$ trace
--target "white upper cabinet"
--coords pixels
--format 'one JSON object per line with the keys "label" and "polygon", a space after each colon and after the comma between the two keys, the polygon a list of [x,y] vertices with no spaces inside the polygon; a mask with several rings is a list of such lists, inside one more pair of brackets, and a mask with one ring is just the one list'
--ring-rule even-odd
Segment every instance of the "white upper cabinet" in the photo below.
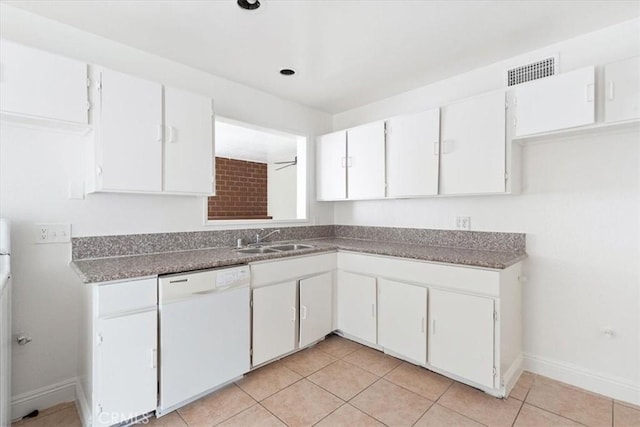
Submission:
{"label": "white upper cabinet", "polygon": [[500,91],[479,96],[443,107],[441,113],[440,195],[505,193],[506,155],[505,116],[505,94]]}
{"label": "white upper cabinet", "polygon": [[4,113],[28,117],[53,120],[83,125],[88,125],[88,109],[87,64],[49,53],[3,40],[0,43],[0,109]]}
{"label": "white upper cabinet", "polygon": [[595,69],[592,65],[584,68],[520,85],[515,88],[515,133],[516,137],[521,136],[591,124],[595,122]]}
{"label": "white upper cabinet", "polygon": [[634,57],[628,59],[605,65],[605,122],[612,122],[636,119],[640,119],[640,57]]}
{"label": "white upper cabinet", "polygon": [[385,122],[375,122],[347,130],[347,177],[348,189],[347,194],[349,199],[379,199],[385,197]]}
{"label": "white upper cabinet", "polygon": [[164,190],[173,193],[190,193],[213,194],[213,163],[214,159],[213,146],[213,108],[212,99],[188,92],[166,87],[164,94],[165,128],[164,162],[165,166],[165,181]]}
{"label": "white upper cabinet", "polygon": [[95,170],[97,191],[161,192],[162,188],[163,126],[162,107],[162,88],[160,84],[107,69],[99,69],[98,84],[100,106],[96,116],[96,147],[95,152],[97,164]]}
{"label": "white upper cabinet", "polygon": [[95,81],[93,119],[95,127],[94,141],[88,156],[94,160],[89,162],[88,191],[209,195],[214,193],[214,171],[213,102],[210,98],[171,88],[163,88],[161,84],[107,69],[97,67],[92,74]]}
{"label": "white upper cabinet", "polygon": [[387,170],[387,197],[414,197],[434,195],[438,194],[440,110],[437,108],[415,114],[395,117],[387,120],[386,162]]}
{"label": "white upper cabinet", "polygon": [[347,195],[346,179],[347,180],[346,172],[347,140],[346,131],[343,130],[318,137],[316,141],[316,196],[318,200],[344,200]]}

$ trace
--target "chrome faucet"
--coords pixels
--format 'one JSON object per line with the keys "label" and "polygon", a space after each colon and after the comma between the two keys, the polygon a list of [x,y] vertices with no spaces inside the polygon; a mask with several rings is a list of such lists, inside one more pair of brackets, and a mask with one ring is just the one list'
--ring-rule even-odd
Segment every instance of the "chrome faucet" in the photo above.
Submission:
{"label": "chrome faucet", "polygon": [[255,244],[258,245],[264,241],[266,239],[272,235],[276,233],[280,233],[281,229],[277,229],[263,236],[262,236],[259,234],[265,230],[263,229],[261,229],[259,233],[256,234],[256,239]]}

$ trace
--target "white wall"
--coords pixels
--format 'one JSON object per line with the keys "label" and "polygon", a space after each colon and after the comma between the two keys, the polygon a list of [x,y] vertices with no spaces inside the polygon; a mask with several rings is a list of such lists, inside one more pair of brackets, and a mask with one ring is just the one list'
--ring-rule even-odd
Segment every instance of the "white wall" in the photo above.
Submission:
{"label": "white wall", "polygon": [[[26,403],[19,405],[18,411],[29,409],[29,398],[77,375],[76,349],[79,288],[68,265],[70,258],[70,244],[34,245],[33,240],[33,225],[40,222],[71,222],[73,236],[182,231],[212,229],[203,225],[204,207],[202,198],[191,197],[93,194],[82,200],[68,200],[68,184],[82,176],[83,151],[90,136],[83,137],[42,130],[33,130],[2,125],[0,138],[0,215],[10,218],[13,224],[13,238],[14,330],[27,331],[34,339],[28,346],[13,349],[13,396]],[[75,29],[2,4],[0,11],[1,36],[21,43],[137,75],[169,85],[210,95],[214,98],[217,115],[305,136],[311,141],[319,134],[330,131],[331,119],[329,115],[278,98],[271,95]],[[332,205],[310,202],[310,217],[313,223],[323,224],[332,223]],[[309,198],[315,200],[314,180],[309,179]],[[313,161],[310,157],[309,177],[314,175]]]}
{"label": "white wall", "polygon": [[268,215],[272,216],[274,220],[297,218],[297,166],[291,166],[277,170],[283,166],[269,162],[267,172],[267,182],[268,188],[267,207]]}
{"label": "white wall", "polygon": [[[523,193],[517,196],[433,198],[415,200],[343,202],[335,203],[334,221],[338,224],[372,225],[452,229],[454,215],[469,215],[474,230],[526,232],[529,258],[526,262],[528,281],[524,286],[524,342],[529,367],[547,375],[604,393],[640,403],[640,152],[639,148],[640,134],[637,129],[568,138],[557,138],[523,148]],[[422,110],[503,86],[503,72],[507,65],[517,64],[544,54],[560,53],[561,72],[592,64],[601,64],[640,54],[640,19],[632,21],[555,45],[537,52],[483,68],[334,116],[334,129],[339,129],[403,113]],[[617,335],[612,340],[602,333],[605,328],[612,328]]]}

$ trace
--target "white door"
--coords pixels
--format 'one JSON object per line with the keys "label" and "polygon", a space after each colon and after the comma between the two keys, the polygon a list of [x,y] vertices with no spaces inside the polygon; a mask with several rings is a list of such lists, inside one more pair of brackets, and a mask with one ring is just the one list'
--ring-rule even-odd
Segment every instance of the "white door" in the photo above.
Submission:
{"label": "white door", "polygon": [[375,122],[347,130],[347,199],[373,199],[385,197],[385,135],[384,122]]}
{"label": "white door", "polygon": [[87,64],[49,53],[3,40],[0,43],[1,60],[0,97],[0,107],[2,111],[16,114],[82,124],[88,124],[88,107]]}
{"label": "white door", "polygon": [[483,95],[443,107],[441,113],[440,194],[468,194],[501,193],[505,192],[506,150],[505,123],[505,93],[498,92]]}
{"label": "white door", "polygon": [[291,351],[295,349],[296,339],[297,303],[296,295],[297,281],[292,281],[259,288],[253,290],[253,340],[252,347],[253,351],[252,364],[254,366],[261,364]]}
{"label": "white door", "polygon": [[165,130],[164,160],[165,168],[165,175],[164,190],[168,192],[185,193],[195,193],[209,195],[213,193],[213,174],[214,152],[213,125],[213,106],[210,98],[184,91],[165,87],[164,98]]}
{"label": "white door", "polygon": [[143,192],[158,192],[162,190],[162,158],[163,150],[162,107],[162,88],[160,84],[106,69],[101,69],[100,114],[98,133],[97,157],[98,163],[96,172],[98,189],[105,190]]}
{"label": "white door", "polygon": [[434,195],[438,194],[438,172],[439,166],[440,110],[438,108],[415,114],[395,117],[386,121],[387,133],[386,149],[387,173],[387,197],[410,197]]}
{"label": "white door", "polygon": [[346,132],[344,130],[321,136],[316,139],[316,188],[317,192],[316,196],[317,200],[342,200],[346,198],[347,192],[346,158],[347,154]]}
{"label": "white door", "polygon": [[378,344],[391,351],[423,365],[427,362],[427,337],[426,333],[427,311],[427,288],[378,278],[379,305],[378,322]]}
{"label": "white door", "polygon": [[429,344],[429,363],[433,366],[488,387],[494,387],[494,301],[489,298],[474,296],[434,289],[429,290],[429,315],[430,319]]}
{"label": "white door", "polygon": [[157,310],[151,310],[145,312],[98,320],[98,339],[96,351],[96,393],[94,400],[96,406],[93,411],[96,425],[113,425],[156,409],[157,403]]}
{"label": "white door", "polygon": [[636,119],[640,118],[640,56],[605,65],[605,112],[606,122]]}
{"label": "white door", "polygon": [[593,66],[584,68],[520,85],[515,87],[516,116],[515,135],[521,136],[591,124],[595,122],[595,72]]}
{"label": "white door", "polygon": [[331,271],[323,274],[300,280],[300,341],[299,346],[304,347],[324,337],[328,334],[332,332],[333,306],[333,294],[332,290],[333,284]]}
{"label": "white door", "polygon": [[337,302],[338,300],[338,328],[345,333],[374,344],[377,342],[377,311],[376,278],[342,271],[338,271]]}

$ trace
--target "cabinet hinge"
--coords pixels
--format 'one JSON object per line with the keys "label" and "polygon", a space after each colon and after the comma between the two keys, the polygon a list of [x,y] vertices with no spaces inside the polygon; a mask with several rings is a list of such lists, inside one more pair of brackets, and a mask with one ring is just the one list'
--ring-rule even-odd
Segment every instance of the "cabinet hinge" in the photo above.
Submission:
{"label": "cabinet hinge", "polygon": [[91,79],[89,78],[87,78],[87,82],[86,80],[87,86],[88,88],[91,87]]}
{"label": "cabinet hinge", "polygon": [[495,367],[493,367],[493,377],[496,377],[497,375],[497,368]]}
{"label": "cabinet hinge", "polygon": [[517,126],[517,119],[515,116],[513,120],[513,125],[516,126]]}
{"label": "cabinet hinge", "polygon": [[505,172],[504,175],[504,180],[507,181],[508,181],[509,177],[509,176],[508,172]]}
{"label": "cabinet hinge", "polygon": [[497,311],[494,311],[493,314],[494,321],[498,321],[498,315]]}
{"label": "cabinet hinge", "polygon": [[99,333],[97,336],[97,344],[98,346],[102,344],[103,342],[103,338],[102,334]]}
{"label": "cabinet hinge", "polygon": [[253,299],[251,299],[250,302],[250,308],[253,308]]}
{"label": "cabinet hinge", "polygon": [[101,92],[102,88],[102,73],[101,73],[97,83],[97,91],[100,92]]}
{"label": "cabinet hinge", "polygon": [[91,102],[87,101],[86,106],[88,111],[89,110],[91,109]]}

